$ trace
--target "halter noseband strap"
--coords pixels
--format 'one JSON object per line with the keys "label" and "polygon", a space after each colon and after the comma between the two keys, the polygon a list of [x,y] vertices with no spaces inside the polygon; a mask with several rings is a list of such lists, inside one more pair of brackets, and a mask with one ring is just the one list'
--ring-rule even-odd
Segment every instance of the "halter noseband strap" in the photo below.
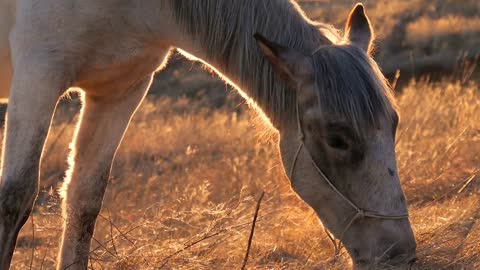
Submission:
{"label": "halter noseband strap", "polygon": [[404,219],[409,217],[408,214],[396,215],[386,215],[378,213],[366,211],[359,207],[336,188],[330,180],[320,168],[315,161],[308,150],[305,146],[305,135],[301,125],[299,108],[298,106],[298,101],[296,104],[296,117],[298,132],[298,138],[300,142],[298,149],[295,153],[292,165],[289,171],[289,177],[293,182],[293,176],[300,152],[301,152],[304,147],[307,155],[317,172],[325,181],[336,194],[338,195],[356,211],[356,213],[349,222],[344,229],[340,236],[339,240],[342,241],[344,235],[349,229],[355,221],[361,218],[372,218],[394,220]]}

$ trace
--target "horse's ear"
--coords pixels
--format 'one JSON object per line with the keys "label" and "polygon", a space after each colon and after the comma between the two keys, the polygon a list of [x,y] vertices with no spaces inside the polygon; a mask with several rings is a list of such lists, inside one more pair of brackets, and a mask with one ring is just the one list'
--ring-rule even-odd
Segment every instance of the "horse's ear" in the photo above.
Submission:
{"label": "horse's ear", "polygon": [[370,54],[372,50],[372,46],[374,38],[374,32],[369,19],[366,14],[363,4],[359,3],[352,9],[349,15],[346,25],[345,34],[350,43],[361,48],[369,54]]}
{"label": "horse's ear", "polygon": [[311,64],[307,57],[301,53],[278,44],[267,39],[260,34],[256,33],[254,36],[256,40],[260,50],[271,64],[276,72],[284,79],[288,82],[296,84],[309,78],[313,73],[313,69]]}

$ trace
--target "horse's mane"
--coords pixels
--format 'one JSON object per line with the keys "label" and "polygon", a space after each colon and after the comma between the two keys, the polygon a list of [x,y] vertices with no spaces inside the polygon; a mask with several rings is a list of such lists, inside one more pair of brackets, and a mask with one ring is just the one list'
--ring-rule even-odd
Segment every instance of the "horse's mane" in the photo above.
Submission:
{"label": "horse's mane", "polygon": [[[346,45],[336,45],[343,42],[337,30],[328,25],[310,21],[295,2],[288,0],[169,0],[175,17],[185,32],[191,36],[196,44],[205,50],[210,63],[220,72],[228,74],[238,74],[238,81],[243,83],[237,87],[244,90],[249,98],[257,103],[271,119],[272,123],[280,123],[294,119],[296,96],[295,91],[275,75],[271,66],[260,53],[252,35],[259,33],[280,44],[310,55],[321,45],[325,45],[325,49],[318,50],[316,65],[325,75],[319,74],[317,83],[321,85],[324,78],[328,73],[331,89],[320,87],[318,96],[322,98],[322,102],[334,101],[336,112],[347,114],[345,118],[352,121],[354,125],[359,126],[367,119],[375,118],[377,113],[389,106],[390,100],[385,82],[375,63],[363,53]],[[338,74],[344,79],[355,80],[348,84],[340,78],[335,79]],[[340,75],[329,69],[330,64],[340,71]],[[340,87],[342,91],[332,92],[333,87]],[[326,49],[333,44],[336,49]],[[351,77],[349,68],[353,68]],[[358,63],[354,58],[359,58]]]}

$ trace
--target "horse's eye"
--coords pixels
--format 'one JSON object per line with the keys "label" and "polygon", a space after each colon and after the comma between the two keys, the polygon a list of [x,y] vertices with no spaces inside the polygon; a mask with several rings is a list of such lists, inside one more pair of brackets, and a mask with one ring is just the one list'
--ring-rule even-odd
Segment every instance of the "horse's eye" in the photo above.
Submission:
{"label": "horse's eye", "polygon": [[332,148],[339,150],[347,150],[349,147],[349,143],[342,137],[338,135],[330,135],[327,139],[327,144]]}

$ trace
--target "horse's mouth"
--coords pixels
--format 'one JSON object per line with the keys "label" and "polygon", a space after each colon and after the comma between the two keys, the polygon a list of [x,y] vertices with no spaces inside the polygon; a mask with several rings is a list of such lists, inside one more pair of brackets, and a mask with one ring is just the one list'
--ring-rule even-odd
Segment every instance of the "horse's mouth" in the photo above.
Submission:
{"label": "horse's mouth", "polygon": [[407,259],[398,257],[398,258],[389,259],[389,260],[381,262],[377,262],[364,259],[359,259],[355,260],[354,265],[354,269],[356,270],[379,269],[386,269],[390,270],[393,269],[398,270],[402,269],[406,270],[410,270],[413,266],[417,260],[417,256],[413,256]]}

